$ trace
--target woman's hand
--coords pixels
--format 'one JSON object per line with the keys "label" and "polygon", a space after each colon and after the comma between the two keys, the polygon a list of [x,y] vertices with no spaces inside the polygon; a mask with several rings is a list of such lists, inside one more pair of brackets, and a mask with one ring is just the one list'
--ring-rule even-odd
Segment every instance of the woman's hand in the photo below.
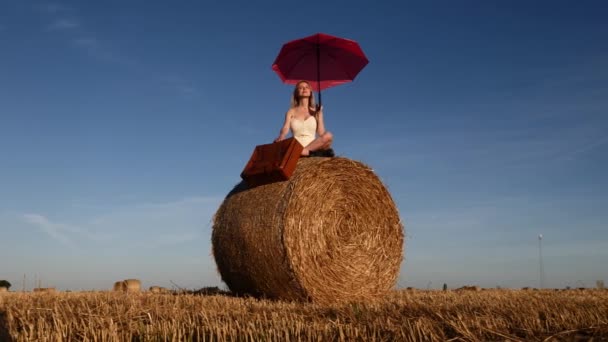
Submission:
{"label": "woman's hand", "polygon": [[280,136],[278,137],[274,140],[274,143],[280,142],[281,141],[285,139],[285,138]]}

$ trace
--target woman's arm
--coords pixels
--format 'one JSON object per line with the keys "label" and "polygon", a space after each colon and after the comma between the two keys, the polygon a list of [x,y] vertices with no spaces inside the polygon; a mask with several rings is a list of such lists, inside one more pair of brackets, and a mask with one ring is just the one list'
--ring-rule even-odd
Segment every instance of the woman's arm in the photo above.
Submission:
{"label": "woman's arm", "polygon": [[274,140],[274,142],[278,142],[284,140],[288,133],[289,133],[291,116],[291,110],[288,110],[285,115],[285,120],[280,132],[279,136]]}
{"label": "woman's arm", "polygon": [[317,119],[317,133],[319,136],[324,134],[326,132],[324,124],[323,113],[323,107],[321,106],[319,111],[318,111],[316,119]]}

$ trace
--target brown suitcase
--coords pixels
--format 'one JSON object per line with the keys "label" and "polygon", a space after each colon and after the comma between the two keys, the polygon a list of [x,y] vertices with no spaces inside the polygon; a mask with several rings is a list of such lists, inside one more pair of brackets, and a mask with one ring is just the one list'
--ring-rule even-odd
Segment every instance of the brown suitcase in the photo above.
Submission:
{"label": "brown suitcase", "polygon": [[303,147],[295,138],[289,138],[276,143],[260,145],[256,146],[252,155],[244,170],[241,174],[241,178],[251,187],[275,182],[288,180],[294,171],[301,154]]}

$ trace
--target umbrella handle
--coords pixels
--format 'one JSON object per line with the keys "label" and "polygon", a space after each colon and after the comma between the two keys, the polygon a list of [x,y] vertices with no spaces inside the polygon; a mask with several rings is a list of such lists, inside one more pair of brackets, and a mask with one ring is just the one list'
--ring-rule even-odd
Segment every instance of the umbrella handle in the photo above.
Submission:
{"label": "umbrella handle", "polygon": [[317,106],[316,111],[319,112],[322,104],[321,93],[320,89],[318,92],[318,98],[319,100]]}

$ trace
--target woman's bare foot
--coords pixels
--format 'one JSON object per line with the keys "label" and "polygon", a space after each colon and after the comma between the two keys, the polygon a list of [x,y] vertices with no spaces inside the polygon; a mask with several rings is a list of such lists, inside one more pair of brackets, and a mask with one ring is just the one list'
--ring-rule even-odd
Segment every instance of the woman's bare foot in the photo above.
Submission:
{"label": "woman's bare foot", "polygon": [[310,152],[308,149],[304,148],[301,153],[301,156],[309,156]]}

